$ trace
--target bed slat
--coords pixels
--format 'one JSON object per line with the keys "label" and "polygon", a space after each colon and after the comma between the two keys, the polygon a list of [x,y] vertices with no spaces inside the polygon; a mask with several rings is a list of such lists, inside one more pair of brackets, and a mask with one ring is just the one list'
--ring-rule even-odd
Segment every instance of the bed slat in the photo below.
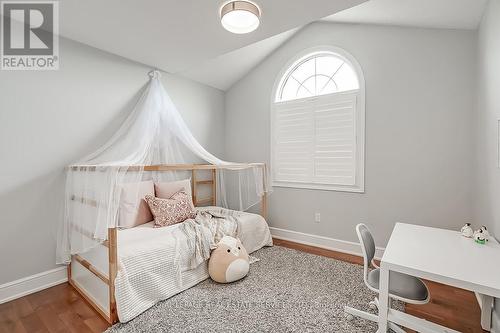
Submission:
{"label": "bed slat", "polygon": [[77,254],[72,256],[74,257],[73,258],[84,267],[87,269],[108,285],[109,285],[109,278],[106,276],[88,261],[84,259],[84,258]]}

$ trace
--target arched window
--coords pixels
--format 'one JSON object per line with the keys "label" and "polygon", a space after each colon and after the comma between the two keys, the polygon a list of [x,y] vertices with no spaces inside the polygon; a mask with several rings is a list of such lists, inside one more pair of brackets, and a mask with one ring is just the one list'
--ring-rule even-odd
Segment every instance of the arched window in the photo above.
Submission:
{"label": "arched window", "polygon": [[329,47],[306,51],[288,64],[280,75],[275,86],[272,110],[272,159],[271,163],[273,186],[364,192],[364,80],[360,66],[353,57],[341,49]]}
{"label": "arched window", "polygon": [[356,72],[348,62],[337,54],[330,52],[317,52],[303,57],[292,66],[283,77],[283,81],[278,92],[277,101],[284,101],[323,95],[359,89],[359,84]]}

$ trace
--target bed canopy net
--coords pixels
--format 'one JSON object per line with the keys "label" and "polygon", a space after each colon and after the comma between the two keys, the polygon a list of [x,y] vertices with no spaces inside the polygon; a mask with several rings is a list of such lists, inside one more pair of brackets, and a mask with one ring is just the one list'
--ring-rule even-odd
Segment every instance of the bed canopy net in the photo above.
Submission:
{"label": "bed canopy net", "polygon": [[57,250],[57,263],[68,264],[71,260],[71,255],[88,251],[108,239],[108,228],[119,227],[119,216],[120,186],[124,184],[152,180],[157,182],[190,178],[191,174],[185,171],[166,171],[152,168],[149,166],[175,165],[204,162],[216,166],[217,205],[236,210],[246,210],[259,202],[264,194],[269,191],[265,165],[256,163],[233,163],[221,160],[204,149],[192,134],[172,101],[162,85],[159,71],[151,71],[150,81],[131,113],[111,139],[95,152],[66,168],[66,181],[64,219],[59,228]]}

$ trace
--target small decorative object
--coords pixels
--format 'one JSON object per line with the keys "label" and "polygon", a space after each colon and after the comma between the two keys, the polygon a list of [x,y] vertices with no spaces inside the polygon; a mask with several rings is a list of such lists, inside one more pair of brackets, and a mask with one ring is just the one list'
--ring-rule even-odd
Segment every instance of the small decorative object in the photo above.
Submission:
{"label": "small decorative object", "polygon": [[486,227],[486,226],[483,225],[480,229],[482,230],[483,235],[485,239],[485,241],[489,241],[489,236],[490,236],[488,231]]}
{"label": "small decorative object", "polygon": [[472,227],[471,228],[471,223],[466,223],[461,229],[462,236],[469,238],[472,238],[474,233]]}
{"label": "small decorative object", "polygon": [[249,270],[249,257],[246,250],[242,245],[240,240],[229,236],[224,236],[216,246],[218,246],[212,252],[209,261],[209,276],[215,281],[221,283],[230,283],[241,279],[247,275]]}
{"label": "small decorative object", "polygon": [[476,243],[483,244],[487,243],[486,242],[483,231],[482,229],[479,229],[474,232],[474,236],[473,237]]}

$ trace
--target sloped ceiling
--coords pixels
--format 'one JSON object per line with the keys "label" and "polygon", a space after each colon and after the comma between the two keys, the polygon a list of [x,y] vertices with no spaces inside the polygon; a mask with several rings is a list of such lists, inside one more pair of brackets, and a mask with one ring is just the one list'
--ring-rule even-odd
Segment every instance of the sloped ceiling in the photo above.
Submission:
{"label": "sloped ceiling", "polygon": [[178,73],[181,75],[196,81],[204,83],[224,91],[228,89],[235,83],[242,78],[270,54],[295,34],[300,29],[294,29],[285,32],[252,44],[210,60],[202,62],[187,71]]}
{"label": "sloped ceiling", "polygon": [[262,10],[261,26],[254,32],[244,35],[233,34],[223,29],[220,23],[219,9],[226,2],[222,0],[65,0],[60,2],[60,31],[61,35],[91,46],[173,73],[187,70],[203,62],[246,46],[311,22],[366,1],[367,0],[255,0]]}
{"label": "sloped ceiling", "polygon": [[335,22],[363,23],[393,25],[432,28],[463,29],[476,29],[480,23],[486,4],[489,0],[371,0],[356,7],[351,8],[328,17],[324,20]]}

